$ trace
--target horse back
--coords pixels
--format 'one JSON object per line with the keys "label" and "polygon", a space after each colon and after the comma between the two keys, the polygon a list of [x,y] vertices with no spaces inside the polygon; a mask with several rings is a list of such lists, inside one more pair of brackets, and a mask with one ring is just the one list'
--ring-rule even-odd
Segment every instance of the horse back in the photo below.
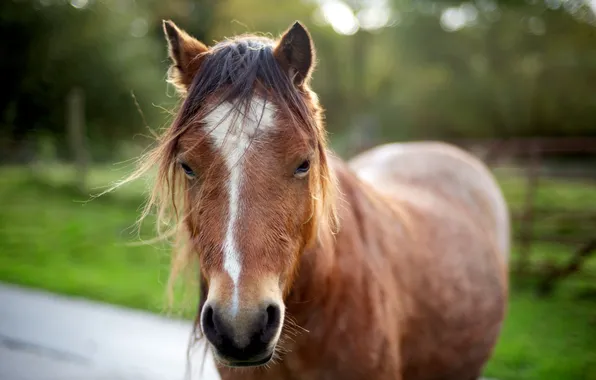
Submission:
{"label": "horse back", "polygon": [[510,229],[509,214],[506,202],[500,189],[493,176],[483,163],[473,156],[454,146],[445,143],[433,142],[414,142],[410,143],[394,143],[379,146],[364,152],[351,159],[348,164],[358,177],[380,192],[396,198],[405,199],[413,203],[431,202],[458,202],[476,221],[484,224],[496,241],[500,253],[508,258],[510,246]]}

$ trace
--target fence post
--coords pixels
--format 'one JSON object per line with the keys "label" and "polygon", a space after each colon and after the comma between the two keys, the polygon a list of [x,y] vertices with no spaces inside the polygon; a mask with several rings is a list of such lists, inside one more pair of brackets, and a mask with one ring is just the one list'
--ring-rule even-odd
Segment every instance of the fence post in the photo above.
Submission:
{"label": "fence post", "polygon": [[76,170],[76,177],[75,181],[80,191],[85,191],[86,187],[88,159],[87,144],[86,145],[85,106],[84,91],[79,87],[73,87],[69,93],[67,99],[67,130],[69,142]]}
{"label": "fence post", "polygon": [[536,193],[538,186],[539,173],[541,161],[541,153],[539,150],[538,142],[532,142],[530,146],[530,162],[527,171],[527,188],[523,214],[520,222],[520,244],[519,259],[517,269],[518,273],[524,273],[527,269],[528,264],[530,260],[530,254],[532,246],[533,234],[534,204]]}
{"label": "fence post", "polygon": [[538,288],[538,294],[544,296],[548,295],[552,292],[555,285],[555,281],[563,279],[580,270],[581,265],[596,248],[596,239],[592,239],[585,244],[576,251],[566,266],[562,268],[553,270],[543,279]]}

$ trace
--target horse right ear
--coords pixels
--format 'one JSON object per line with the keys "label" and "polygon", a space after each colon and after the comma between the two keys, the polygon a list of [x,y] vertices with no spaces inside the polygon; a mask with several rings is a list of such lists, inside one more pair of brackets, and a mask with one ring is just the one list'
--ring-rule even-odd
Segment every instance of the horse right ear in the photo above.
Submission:
{"label": "horse right ear", "polygon": [[191,36],[176,26],[172,21],[163,20],[163,28],[168,44],[170,58],[173,62],[169,72],[169,82],[173,83],[181,94],[185,94],[188,90],[195,76],[199,69],[204,56],[208,49],[206,45]]}

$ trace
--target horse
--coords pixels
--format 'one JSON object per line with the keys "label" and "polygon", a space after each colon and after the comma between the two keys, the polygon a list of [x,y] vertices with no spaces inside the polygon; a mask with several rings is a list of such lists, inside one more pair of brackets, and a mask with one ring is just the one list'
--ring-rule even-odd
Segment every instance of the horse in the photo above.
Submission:
{"label": "horse", "polygon": [[194,326],[200,338],[205,338],[222,379],[353,380],[471,380],[479,378],[498,341],[508,302],[509,213],[502,193],[490,170],[478,159],[452,144],[435,141],[382,144],[345,161],[330,149],[319,99],[310,84],[317,56],[311,34],[301,22],[295,22],[275,39],[249,34],[234,36],[207,46],[167,19],[163,25],[171,65],[167,77],[179,94],[180,104],[171,125],[159,136],[156,146],[143,159],[139,173],[158,168],[147,208],[157,207],[162,236],[175,236],[172,277],[195,261],[201,296]]}

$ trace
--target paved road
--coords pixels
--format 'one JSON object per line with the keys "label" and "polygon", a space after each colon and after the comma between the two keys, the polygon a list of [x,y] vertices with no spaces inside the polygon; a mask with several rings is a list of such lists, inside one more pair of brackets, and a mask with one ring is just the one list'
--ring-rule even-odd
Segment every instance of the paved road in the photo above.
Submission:
{"label": "paved road", "polygon": [[[37,292],[0,283],[0,380],[186,380],[186,349],[191,330],[190,323],[172,320],[151,314],[41,292]],[[192,373],[190,379],[219,380],[210,355],[201,374],[199,372],[202,349],[198,349],[190,361]]]}

